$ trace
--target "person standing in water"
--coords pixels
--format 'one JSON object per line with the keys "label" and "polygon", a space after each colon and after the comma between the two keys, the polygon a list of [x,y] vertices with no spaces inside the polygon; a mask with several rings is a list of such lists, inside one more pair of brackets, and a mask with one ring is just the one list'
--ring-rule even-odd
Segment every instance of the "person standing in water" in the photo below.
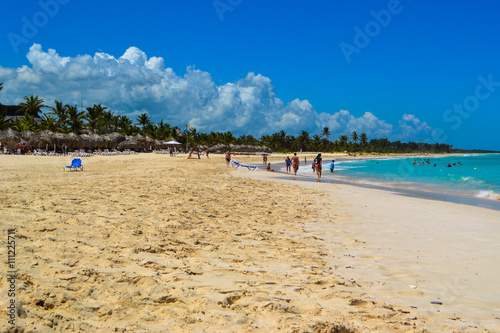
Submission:
{"label": "person standing in water", "polygon": [[333,159],[332,162],[330,164],[330,171],[333,172],[334,172],[335,163],[334,165],[335,161]]}
{"label": "person standing in water", "polygon": [[315,161],[316,167],[316,171],[318,178],[321,178],[322,164],[322,160],[321,153],[320,153],[316,156]]}

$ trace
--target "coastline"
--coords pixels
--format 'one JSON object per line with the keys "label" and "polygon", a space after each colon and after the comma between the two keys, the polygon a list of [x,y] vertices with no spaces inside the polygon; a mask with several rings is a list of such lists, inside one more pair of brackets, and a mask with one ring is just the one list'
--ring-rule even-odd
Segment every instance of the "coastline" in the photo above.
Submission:
{"label": "coastline", "polygon": [[[500,248],[493,235],[500,233],[499,212],[495,210],[446,201],[402,195],[396,191],[349,184],[333,183],[321,181],[294,181],[290,175],[265,172],[255,173],[246,173],[239,171],[237,176],[297,185],[302,188],[312,188],[324,191],[325,195],[321,198],[324,219],[331,222],[331,216],[338,216],[338,209],[327,202],[340,199],[342,207],[347,207],[348,223],[343,223],[339,226],[327,223],[312,224],[307,230],[324,239],[334,256],[333,262],[336,266],[336,274],[361,282],[361,292],[375,299],[415,308],[421,313],[433,316],[438,311],[457,322],[461,321],[471,323],[470,330],[481,329],[496,331],[500,330],[500,292],[494,292],[495,278],[500,272],[494,258],[500,256]],[[347,247],[339,246],[339,235],[351,237]],[[438,306],[431,304],[432,300],[444,303]]]}
{"label": "coastline", "polygon": [[[327,177],[322,177],[321,182],[349,185],[384,190],[393,192],[397,192],[403,195],[426,199],[443,201],[469,205],[492,209],[496,210],[500,210],[500,198],[497,193],[490,191],[481,191],[477,192],[454,190],[447,188],[432,186],[434,184],[419,183],[414,181],[403,183],[399,181],[388,181],[377,178],[355,178],[345,174],[339,175],[338,173],[332,174],[324,168],[323,173]],[[424,155],[410,155],[394,154],[390,156],[346,156],[346,154],[324,154],[323,160],[336,159],[336,163],[359,160],[379,160],[390,159],[392,160],[414,158],[420,158]],[[280,170],[276,169],[276,173],[283,176],[283,179],[316,182],[316,174],[311,172],[307,174],[302,173],[295,176],[284,171],[285,166],[283,160],[288,155],[284,154],[275,154],[273,165],[277,165]],[[487,154],[478,153],[479,154],[454,154],[442,155],[444,154],[427,155],[424,157],[433,158],[457,157],[477,155],[482,156]],[[308,154],[309,162],[305,168],[310,169],[310,163],[316,154]],[[256,166],[262,166],[257,161],[250,164]],[[304,168],[303,160],[301,160],[301,168]],[[493,192],[480,195],[480,192]]]}
{"label": "coastline", "polygon": [[[427,330],[434,331],[480,332],[485,327],[496,331],[495,320],[485,320],[479,315],[463,316],[458,307],[457,319],[447,312],[460,306],[435,290],[439,277],[430,277],[430,283],[415,280],[422,266],[409,262],[403,251],[394,259],[395,244],[408,241],[403,238],[411,221],[392,230],[389,222],[399,221],[400,213],[379,207],[378,199],[389,205],[392,195],[381,190],[366,203],[366,193],[347,185],[328,186],[330,191],[315,183],[275,181],[269,178],[254,180],[247,176],[270,177],[271,173],[228,168],[223,163],[223,156],[211,155],[211,159],[187,159],[184,155],[140,154],[124,156],[97,156],[83,159],[85,172],[62,172],[72,157],[1,156],[0,220],[4,226],[2,244],[6,246],[6,228],[15,228],[18,241],[16,299],[26,313],[26,317],[16,317],[16,324],[25,330],[62,331],[69,329],[98,332],[117,331],[171,331],[320,332],[343,328],[348,332],[397,331],[410,332]],[[446,220],[440,213],[460,207],[461,219],[474,214],[485,221],[499,215],[495,212],[451,204],[446,205],[412,198],[398,198],[406,201],[413,210]],[[0,328],[8,329],[6,313],[2,311]],[[482,249],[481,234],[468,233]],[[483,225],[477,224],[479,231],[488,230],[491,237],[496,234]],[[431,249],[442,251],[435,240],[430,240]],[[6,295],[7,281],[1,279],[0,289]],[[427,232],[432,236],[434,221],[428,221]],[[429,305],[429,301],[441,299],[444,305]],[[449,274],[453,267],[443,267],[443,274]],[[416,290],[398,284],[416,284]],[[483,303],[494,311],[488,297]],[[7,269],[2,265],[0,271],[4,277]],[[5,307],[8,299],[2,298],[0,304]],[[415,242],[425,236],[415,234]]]}

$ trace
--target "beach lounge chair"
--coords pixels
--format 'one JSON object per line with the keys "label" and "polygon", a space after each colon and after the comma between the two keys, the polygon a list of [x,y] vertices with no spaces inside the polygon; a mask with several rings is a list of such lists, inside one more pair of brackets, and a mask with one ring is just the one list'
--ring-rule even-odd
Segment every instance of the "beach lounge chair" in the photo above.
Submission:
{"label": "beach lounge chair", "polygon": [[248,170],[253,171],[254,171],[258,168],[254,166],[243,165],[238,162],[235,160],[231,160],[231,162],[232,166],[237,168],[242,167],[246,167]]}
{"label": "beach lounge chair", "polygon": [[80,158],[74,158],[72,161],[70,166],[65,166],[64,169],[65,172],[68,167],[72,172],[73,168],[78,171],[79,168],[82,172],[83,170],[83,166],[82,162]]}

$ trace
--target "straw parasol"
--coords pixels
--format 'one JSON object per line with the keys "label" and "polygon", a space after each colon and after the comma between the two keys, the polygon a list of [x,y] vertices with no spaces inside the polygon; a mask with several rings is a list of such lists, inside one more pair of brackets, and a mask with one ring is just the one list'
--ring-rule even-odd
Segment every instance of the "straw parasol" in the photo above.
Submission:
{"label": "straw parasol", "polygon": [[117,146],[118,144],[126,139],[124,135],[114,132],[115,133],[108,134],[104,136],[104,143],[105,141],[108,146]]}
{"label": "straw parasol", "polygon": [[20,134],[12,129],[10,128],[7,129],[2,131],[0,131],[0,142],[4,144],[16,143],[19,142]]}
{"label": "straw parasol", "polygon": [[53,134],[51,131],[46,130],[34,133],[30,136],[29,141],[30,145],[38,147],[42,147],[45,145],[52,144],[52,140],[51,138]]}
{"label": "straw parasol", "polygon": [[142,143],[138,141],[136,137],[132,137],[128,136],[125,140],[119,143],[118,146],[121,149],[135,149],[143,147],[143,145]]}

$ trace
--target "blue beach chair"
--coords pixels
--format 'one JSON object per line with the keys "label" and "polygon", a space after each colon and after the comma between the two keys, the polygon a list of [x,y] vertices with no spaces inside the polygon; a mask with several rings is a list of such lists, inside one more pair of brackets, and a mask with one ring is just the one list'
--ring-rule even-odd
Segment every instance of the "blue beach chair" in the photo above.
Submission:
{"label": "blue beach chair", "polygon": [[254,171],[258,168],[254,166],[243,165],[238,162],[235,160],[231,160],[231,162],[233,166],[233,168],[235,164],[236,168],[242,167],[246,167],[247,169],[251,171]]}
{"label": "blue beach chair", "polygon": [[71,172],[73,169],[74,168],[77,172],[79,168],[82,172],[83,171],[83,167],[82,160],[79,158],[74,158],[72,161],[70,166],[65,166],[64,169],[65,172],[67,168],[69,168]]}

